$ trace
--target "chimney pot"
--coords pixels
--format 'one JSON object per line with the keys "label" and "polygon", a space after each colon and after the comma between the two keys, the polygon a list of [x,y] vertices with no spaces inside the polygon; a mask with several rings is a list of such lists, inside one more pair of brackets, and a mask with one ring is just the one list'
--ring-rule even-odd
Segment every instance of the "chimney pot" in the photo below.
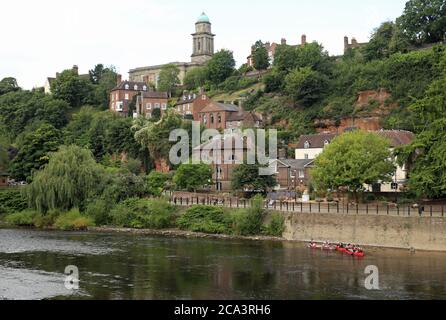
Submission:
{"label": "chimney pot", "polygon": [[284,38],[281,39],[281,44],[284,45],[288,44],[287,43],[286,39]]}
{"label": "chimney pot", "polygon": [[123,75],[119,74],[117,76],[117,85],[119,86],[121,84],[122,80],[122,76]]}
{"label": "chimney pot", "polygon": [[304,33],[301,37],[301,44],[304,45],[307,43],[307,38],[305,34]]}

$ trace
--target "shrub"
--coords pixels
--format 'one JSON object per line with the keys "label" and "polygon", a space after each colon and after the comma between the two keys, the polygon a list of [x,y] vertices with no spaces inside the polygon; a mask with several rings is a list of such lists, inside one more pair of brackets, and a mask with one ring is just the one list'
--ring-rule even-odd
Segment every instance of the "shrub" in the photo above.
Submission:
{"label": "shrub", "polygon": [[55,224],[56,220],[59,216],[59,212],[56,210],[51,210],[45,214],[37,214],[34,220],[34,226],[38,228],[46,228],[51,227]]}
{"label": "shrub", "polygon": [[111,214],[114,224],[121,227],[138,228],[144,228],[161,229],[170,227],[172,225],[172,221],[174,217],[174,207],[163,200],[148,200],[133,198],[125,201],[116,206],[112,211]]}
{"label": "shrub", "polygon": [[241,213],[234,215],[234,227],[236,233],[244,236],[257,235],[261,233],[262,226],[264,217],[265,211],[263,207],[263,198],[258,195],[253,200],[252,207],[243,211]]}
{"label": "shrub", "polygon": [[214,234],[222,234],[230,232],[230,221],[229,216],[225,214],[224,210],[221,208],[210,207],[208,206],[197,205],[192,207],[187,210],[185,214],[181,215],[177,220],[177,224],[180,229],[187,230],[195,232],[200,232]]}
{"label": "shrub", "polygon": [[9,224],[16,226],[18,226],[29,227],[34,226],[34,222],[35,218],[38,214],[36,211],[30,210],[25,210],[25,211],[14,213],[7,216],[6,215],[5,221]]}
{"label": "shrub", "polygon": [[18,189],[13,189],[11,190],[0,190],[0,215],[4,214],[8,214],[22,211],[28,208],[26,200]]}
{"label": "shrub", "polygon": [[89,226],[94,226],[94,222],[91,218],[84,216],[80,213],[79,209],[76,208],[60,215],[55,221],[54,226],[59,229],[66,231],[81,230],[86,230]]}
{"label": "shrub", "polygon": [[106,225],[110,223],[111,221],[111,215],[110,213],[114,205],[114,203],[110,201],[107,201],[103,199],[97,199],[90,203],[87,207],[85,212],[87,216],[93,219],[96,225]]}
{"label": "shrub", "polygon": [[285,220],[283,216],[277,213],[276,213],[272,215],[270,223],[263,227],[264,230],[263,233],[269,236],[280,237],[282,237],[284,230],[285,232],[285,228],[284,224]]}

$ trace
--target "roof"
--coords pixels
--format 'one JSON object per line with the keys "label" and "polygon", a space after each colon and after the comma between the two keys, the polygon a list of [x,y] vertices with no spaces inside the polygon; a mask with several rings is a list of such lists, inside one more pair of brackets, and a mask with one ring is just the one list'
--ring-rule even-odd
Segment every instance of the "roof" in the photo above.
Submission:
{"label": "roof", "polygon": [[149,91],[147,92],[143,92],[143,98],[146,98],[151,99],[149,98],[156,99],[168,99],[168,97],[169,97],[167,92],[161,92]]}
{"label": "roof", "polygon": [[[138,91],[143,91],[143,87],[146,86],[144,87],[148,88],[147,84],[144,82],[125,81],[122,81],[118,86],[111,90],[111,91],[120,90]],[[126,89],[126,85],[130,86],[128,87],[130,88]],[[139,87],[135,90],[135,86]]]}
{"label": "roof", "polygon": [[280,161],[292,169],[303,169],[305,168],[315,160],[313,159],[298,159],[300,160],[292,159],[281,159]]}
{"label": "roof", "polygon": [[[236,149],[235,146],[235,142],[238,140],[240,144],[244,140],[243,149],[237,148],[237,150],[244,150],[250,147],[255,147],[255,142],[253,142],[242,135],[234,133],[232,134],[221,134],[214,137],[211,141],[206,142],[199,146],[194,148],[194,151],[207,150],[219,150],[217,149],[224,150],[225,148],[225,144],[232,144],[232,150]],[[253,145],[247,144],[249,142],[253,143]]]}
{"label": "roof", "polygon": [[243,121],[250,117],[251,117],[254,122],[259,121],[261,121],[260,117],[254,113],[252,112],[248,112],[242,111],[240,112],[233,112],[229,114],[226,120],[228,122]]}
{"label": "roof", "polygon": [[377,132],[380,136],[384,137],[390,140],[391,146],[392,147],[396,147],[409,144],[413,141],[415,136],[413,132],[401,130],[382,130]]}
{"label": "roof", "polygon": [[179,67],[182,66],[191,66],[195,64],[188,62],[172,62],[168,63],[159,65],[148,66],[135,68],[130,70],[129,73],[133,73],[143,71],[158,70],[167,65],[174,65]]}
{"label": "roof", "polygon": [[186,94],[188,95],[184,95],[180,98],[178,100],[176,103],[176,106],[190,103],[194,102],[197,98],[197,95],[195,94]]}
{"label": "roof", "polygon": [[237,113],[241,110],[238,106],[231,104],[220,103],[216,102],[212,102],[201,111],[200,113],[204,113],[212,111],[213,112],[216,110],[211,110],[209,109],[213,107],[217,109],[216,111],[227,112],[237,112]]}
{"label": "roof", "polygon": [[305,143],[308,142],[310,143],[310,147],[311,149],[318,148],[316,149],[324,148],[325,144],[328,140],[329,144],[337,135],[338,134],[329,133],[325,134],[320,134],[306,135],[302,135],[299,140],[297,147],[297,149],[304,149],[305,147]]}
{"label": "roof", "polygon": [[210,20],[208,16],[203,12],[198,18],[197,21],[197,23],[210,23]]}

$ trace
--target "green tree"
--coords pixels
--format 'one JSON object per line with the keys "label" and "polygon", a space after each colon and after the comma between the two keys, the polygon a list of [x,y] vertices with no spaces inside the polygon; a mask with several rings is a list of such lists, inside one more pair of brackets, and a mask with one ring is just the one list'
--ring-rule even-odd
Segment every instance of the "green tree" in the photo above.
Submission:
{"label": "green tree", "polygon": [[235,69],[235,62],[232,51],[227,50],[223,49],[213,55],[213,56],[207,64],[207,68],[208,78],[213,84],[217,85],[225,81],[228,77],[232,75]]}
{"label": "green tree", "polygon": [[90,151],[81,148],[77,146],[62,146],[59,151],[50,155],[50,159],[48,165],[33,175],[33,182],[25,188],[24,192],[28,200],[30,207],[34,208],[44,213],[50,210],[58,209],[66,211],[75,207],[81,208],[85,205],[85,201],[89,198],[100,193],[103,186],[103,169],[95,162]]}
{"label": "green tree", "polygon": [[116,86],[117,80],[117,74],[114,67],[105,68],[99,75],[92,76],[96,79],[97,83],[94,88],[94,95],[95,103],[99,106],[104,110],[108,109],[110,102],[110,91]]}
{"label": "green tree", "polygon": [[2,79],[0,82],[0,96],[7,93],[12,92],[19,91],[20,89],[20,88],[17,83],[17,81],[16,79],[11,77],[9,77]]}
{"label": "green tree", "polygon": [[327,81],[322,75],[317,72],[312,70],[310,67],[303,68],[297,69],[289,73],[285,78],[285,92],[292,97],[295,103],[301,104],[304,106],[309,106],[321,99],[321,96],[325,90]]}
{"label": "green tree", "polygon": [[406,3],[403,15],[397,19],[397,23],[413,44],[434,43],[445,40],[446,30],[446,6],[443,0],[411,0]]}
{"label": "green tree", "polygon": [[187,72],[187,73],[184,80],[184,84],[188,90],[191,90],[199,88],[204,86],[207,80],[208,76],[206,67],[197,67]]}
{"label": "green tree", "polygon": [[371,60],[387,58],[392,54],[398,52],[404,52],[408,49],[409,44],[405,37],[399,30],[397,26],[392,22],[385,22],[377,29],[374,32],[369,43],[365,46],[364,46],[362,50],[367,61],[371,61]]}
{"label": "green tree", "polygon": [[271,175],[261,175],[259,174],[261,166],[259,165],[255,165],[241,164],[234,169],[232,175],[231,187],[233,191],[244,192],[244,191],[253,192],[265,192],[269,189],[276,186],[277,184],[275,177]]}
{"label": "green tree", "polygon": [[178,169],[175,174],[173,178],[174,183],[178,189],[196,192],[200,188],[210,185],[212,182],[212,169],[210,165],[204,164],[182,164]]}
{"label": "green tree", "polygon": [[180,83],[180,81],[179,77],[180,71],[178,67],[176,65],[172,64],[168,64],[168,65],[163,66],[159,76],[158,86],[158,90],[166,92],[168,92],[170,98],[172,95],[172,93],[175,89]]}
{"label": "green tree", "polygon": [[263,41],[257,41],[255,45],[254,46],[254,50],[252,54],[253,61],[254,65],[255,70],[266,70],[270,66],[270,62],[267,50],[262,42]]}
{"label": "green tree", "polygon": [[162,173],[154,171],[153,171],[147,176],[146,181],[146,189],[149,194],[158,197],[162,195],[162,193],[166,187],[166,183],[171,179],[170,174]]}
{"label": "green tree", "polygon": [[391,160],[392,156],[390,149],[390,142],[386,139],[374,133],[369,133],[361,131],[353,131],[355,132],[346,133],[338,137],[330,144],[326,146],[322,154],[315,159],[315,167],[311,173],[313,181],[318,190],[324,191],[329,190],[337,191],[342,189],[352,192],[357,196],[357,193],[364,190],[364,185],[372,185],[377,183],[390,182],[392,176],[395,171],[395,166]]}
{"label": "green tree", "polygon": [[49,124],[43,123],[35,130],[31,130],[25,133],[21,142],[18,147],[19,150],[11,165],[11,173],[14,178],[21,180],[26,180],[31,177],[32,173],[37,170],[41,169],[44,165],[48,163],[48,156],[50,152],[55,152],[62,142],[62,132]]}
{"label": "green tree", "polygon": [[93,85],[87,80],[81,78],[75,71],[71,70],[64,70],[51,84],[51,91],[55,98],[63,100],[69,103],[71,107],[76,108],[81,106],[90,102],[92,97]]}

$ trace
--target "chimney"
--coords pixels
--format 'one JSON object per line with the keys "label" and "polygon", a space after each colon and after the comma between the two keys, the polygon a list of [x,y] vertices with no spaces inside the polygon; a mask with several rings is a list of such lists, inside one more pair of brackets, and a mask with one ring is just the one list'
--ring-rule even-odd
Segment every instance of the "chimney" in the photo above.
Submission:
{"label": "chimney", "polygon": [[303,45],[307,44],[307,38],[305,34],[304,33],[301,37],[301,45]]}
{"label": "chimney", "polygon": [[122,80],[122,75],[121,74],[117,74],[117,86],[119,86],[121,84]]}
{"label": "chimney", "polygon": [[352,44],[353,46],[357,46],[358,42],[357,42],[356,38],[352,38]]}
{"label": "chimney", "polygon": [[76,65],[74,65],[72,69],[73,72],[77,75],[78,75],[78,66]]}
{"label": "chimney", "polygon": [[282,38],[281,41],[281,45],[286,45],[287,43],[286,39],[284,38]]}

